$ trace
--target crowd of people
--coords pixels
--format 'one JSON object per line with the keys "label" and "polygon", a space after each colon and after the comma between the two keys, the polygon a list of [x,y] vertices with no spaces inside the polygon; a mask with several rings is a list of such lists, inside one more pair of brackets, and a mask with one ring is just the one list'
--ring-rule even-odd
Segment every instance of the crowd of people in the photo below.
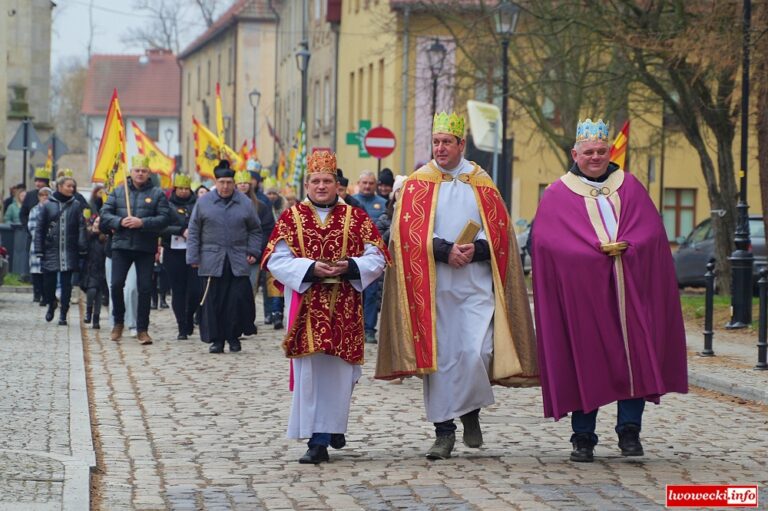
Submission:
{"label": "crowd of people", "polygon": [[283,348],[291,363],[289,382],[293,395],[287,427],[288,438],[308,439],[308,449],[298,462],[316,465],[330,460],[328,448],[344,448],[353,389],[360,378],[366,344],[377,344],[375,378],[397,382],[412,375],[422,378],[426,419],[434,425],[435,439],[425,455],[433,461],[452,457],[459,418],[466,447],[483,446],[481,411],[495,402],[493,385],[515,388],[541,386],[545,416],[558,420],[571,415],[571,461],[593,462],[598,409],[616,401],[618,446],[623,456],[644,456],[640,435],[645,402],[658,403],[666,392],[687,392],[685,338],[672,262],[663,226],[643,185],[610,161],[608,126],[601,121],[580,121],[572,151],[573,167],[544,192],[529,239],[533,264],[534,316],[531,309],[515,235],[506,205],[488,172],[463,157],[465,146],[464,118],[442,112],[433,117],[432,160],[407,177],[384,171],[360,173],[355,195],[331,151],[316,151],[307,157],[303,200],[262,182],[261,174],[234,170],[222,159],[214,170],[215,184],[192,189],[189,177],[178,173],[168,194],[153,184],[146,158],[133,159],[128,180],[105,196],[96,193],[88,204],[77,192],[75,180],[63,173],[51,187],[41,174],[35,190],[17,201],[33,236],[32,269],[36,300],[47,307],[45,318],[51,322],[59,308],[59,324],[65,325],[73,284],[87,291],[86,322],[99,329],[100,311],[108,293],[113,326],[109,338],[121,342],[126,325],[143,345],[154,342],[149,334],[150,309],[162,303],[169,290],[180,341],[192,336],[197,326],[211,353],[241,352],[241,337],[256,334],[255,293],[263,289],[264,323],[285,330]]}

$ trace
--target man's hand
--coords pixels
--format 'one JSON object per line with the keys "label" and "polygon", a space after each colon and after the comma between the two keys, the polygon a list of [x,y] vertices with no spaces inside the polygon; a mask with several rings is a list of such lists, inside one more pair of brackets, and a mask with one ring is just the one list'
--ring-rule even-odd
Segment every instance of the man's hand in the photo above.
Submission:
{"label": "man's hand", "polygon": [[342,261],[337,261],[335,267],[335,271],[334,276],[338,276],[343,275],[349,270],[349,263],[346,259]]}
{"label": "man's hand", "polygon": [[252,265],[256,263],[256,257],[252,255],[247,255],[246,260],[249,265]]}
{"label": "man's hand", "polygon": [[451,248],[448,259],[448,264],[455,268],[460,268],[471,262],[474,251],[474,244],[470,243],[471,244],[461,244],[463,245],[454,244]]}
{"label": "man's hand", "polygon": [[182,233],[182,237],[186,239],[188,238],[188,229],[184,229],[184,231]]}
{"label": "man's hand", "polygon": [[314,268],[313,273],[315,276],[320,278],[333,277],[338,275],[336,265],[320,261],[316,261],[314,264]]}
{"label": "man's hand", "polygon": [[130,229],[138,229],[143,226],[143,222],[141,218],[132,216],[127,216],[122,219],[120,223],[123,227]]}

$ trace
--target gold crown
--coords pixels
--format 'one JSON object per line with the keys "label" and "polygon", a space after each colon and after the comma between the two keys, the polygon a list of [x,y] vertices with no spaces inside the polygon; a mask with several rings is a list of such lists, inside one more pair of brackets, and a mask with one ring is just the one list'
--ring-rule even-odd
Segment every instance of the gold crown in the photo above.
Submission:
{"label": "gold crown", "polygon": [[241,170],[243,171],[237,171],[235,174],[234,178],[235,184],[248,183],[252,182],[251,181],[251,176],[250,172],[246,170]]}
{"label": "gold crown", "polygon": [[42,180],[50,180],[51,174],[49,170],[45,167],[44,166],[40,166],[35,168],[34,177],[35,179]]}
{"label": "gold crown", "polygon": [[328,151],[316,151],[307,157],[307,167],[306,171],[307,175],[315,173],[329,173],[336,176],[337,162],[335,153]]}
{"label": "gold crown", "polygon": [[139,154],[133,156],[131,160],[131,168],[136,168],[149,169],[149,157]]}
{"label": "gold crown", "polygon": [[190,176],[183,174],[174,174],[173,185],[176,188],[191,188],[191,180]]}
{"label": "gold crown", "polygon": [[443,112],[434,115],[432,134],[440,133],[451,134],[464,140],[465,122],[464,118],[459,116],[454,111],[450,115],[443,111]]}

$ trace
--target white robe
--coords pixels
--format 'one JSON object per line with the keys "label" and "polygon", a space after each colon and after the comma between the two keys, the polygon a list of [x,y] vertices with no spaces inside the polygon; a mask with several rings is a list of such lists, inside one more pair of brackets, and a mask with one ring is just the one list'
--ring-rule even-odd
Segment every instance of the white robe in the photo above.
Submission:
{"label": "white robe", "polygon": [[[311,437],[313,433],[346,433],[352,392],[355,384],[362,374],[361,366],[349,363],[337,357],[324,354],[317,354],[293,359],[294,385],[291,409],[286,437],[298,439]],[[281,240],[276,245],[267,265],[274,278],[285,286],[285,316],[290,322],[291,314],[290,307],[294,293],[303,294],[311,287],[311,283],[302,281],[314,260],[306,258],[294,257],[286,242]],[[349,281],[354,289],[361,292],[381,275],[386,265],[385,257],[375,245],[366,244],[364,254],[353,258],[360,272],[361,280]],[[320,219],[324,221],[331,209],[316,208]]]}
{"label": "white robe", "polygon": [[[441,422],[456,418],[468,412],[494,404],[494,398],[489,379],[489,366],[493,349],[493,317],[495,305],[493,290],[492,270],[490,261],[471,263],[459,269],[454,268],[444,263],[436,263],[437,361],[437,371],[424,377],[423,389],[427,420],[431,422]],[[470,219],[482,225],[480,211],[471,185],[455,180],[440,183],[434,227],[434,236],[452,242],[456,239]],[[472,164],[463,158],[461,164],[452,171],[440,170],[455,177],[473,170]],[[475,239],[487,239],[483,229]]]}

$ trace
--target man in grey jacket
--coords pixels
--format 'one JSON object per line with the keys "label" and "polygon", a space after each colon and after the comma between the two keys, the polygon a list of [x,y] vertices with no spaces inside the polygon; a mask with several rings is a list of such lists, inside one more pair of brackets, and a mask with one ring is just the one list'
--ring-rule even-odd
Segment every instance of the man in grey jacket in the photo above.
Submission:
{"label": "man in grey jacket", "polygon": [[[114,325],[111,335],[113,342],[121,339],[124,327],[125,304],[123,291],[127,275],[131,265],[135,264],[138,288],[138,302],[136,324],[138,341],[144,345],[153,343],[148,333],[153,267],[160,232],[170,223],[170,211],[168,202],[162,190],[151,183],[147,157],[135,156],[132,161],[129,181],[111,192],[101,211],[101,232],[112,234],[112,245],[111,298],[113,302],[113,313]],[[130,212],[127,206],[126,195],[130,198]],[[124,191],[127,185],[129,194]]]}
{"label": "man in grey jacket", "polygon": [[241,352],[240,336],[255,334],[255,302],[249,278],[249,267],[260,260],[262,249],[262,233],[260,223],[250,198],[235,189],[234,174],[227,160],[222,160],[214,171],[216,182],[216,188],[198,200],[189,222],[186,259],[187,263],[197,268],[199,276],[204,279],[203,304],[200,328],[201,340],[211,343],[209,353],[223,353],[225,341],[229,343],[230,352]]}

